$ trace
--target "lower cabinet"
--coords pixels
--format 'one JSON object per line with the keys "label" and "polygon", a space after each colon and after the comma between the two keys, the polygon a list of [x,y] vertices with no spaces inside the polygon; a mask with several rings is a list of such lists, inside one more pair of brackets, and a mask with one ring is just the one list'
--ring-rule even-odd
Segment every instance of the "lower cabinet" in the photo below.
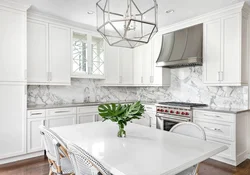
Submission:
{"label": "lower cabinet", "polygon": [[94,113],[90,113],[88,114],[81,114],[77,115],[77,124],[89,123],[97,121],[96,120],[96,114]]}
{"label": "lower cabinet", "polygon": [[156,128],[156,109],[155,105],[144,105],[145,111],[142,117],[140,118],[142,119],[136,120],[131,121],[136,124],[137,124],[150,127],[155,128]]}
{"label": "lower cabinet", "polygon": [[206,134],[208,142],[218,143],[226,145],[228,149],[211,158],[216,160],[236,166],[243,162],[246,158],[248,151],[247,135],[248,131],[247,123],[248,119],[248,112],[244,112],[235,114],[229,113],[225,113],[209,111],[195,110],[194,113],[194,123],[200,125],[204,130]]}
{"label": "lower cabinet", "polygon": [[76,124],[76,115],[71,115],[67,116],[61,116],[51,117],[46,119],[46,123],[47,127],[51,128],[52,127],[57,127],[71,125]]}
{"label": "lower cabinet", "polygon": [[96,106],[88,106],[84,107],[77,107],[77,124],[87,123],[96,122],[94,121],[99,121],[98,118],[99,114],[98,116],[98,107]]}
{"label": "lower cabinet", "polygon": [[0,124],[0,141],[1,145],[0,154],[0,165],[3,159],[20,155],[25,154],[26,150],[25,148],[26,144],[25,142],[26,136],[25,138],[26,112],[26,106],[27,100],[25,90],[26,92],[26,86],[22,85],[5,85],[1,84],[0,87]]}
{"label": "lower cabinet", "polygon": [[44,118],[34,118],[28,119],[27,132],[27,152],[30,153],[34,152],[41,151],[44,149],[43,144],[40,133],[39,127],[42,123],[44,119],[45,121],[45,115]]}

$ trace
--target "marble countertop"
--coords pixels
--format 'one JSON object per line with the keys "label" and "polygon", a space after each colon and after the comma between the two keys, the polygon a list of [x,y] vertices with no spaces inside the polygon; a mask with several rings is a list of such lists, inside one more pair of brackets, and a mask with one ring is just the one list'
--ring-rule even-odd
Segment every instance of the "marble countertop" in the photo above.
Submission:
{"label": "marble countertop", "polygon": [[209,106],[205,107],[197,107],[192,109],[196,110],[209,111],[218,112],[231,113],[235,114],[249,111],[249,109],[240,109],[232,108],[216,107],[212,106]]}
{"label": "marble countertop", "polygon": [[[97,102],[81,103],[64,104],[58,104],[42,105],[29,105],[27,106],[27,110],[35,110],[44,109],[61,108],[76,107],[93,106],[97,106],[101,104],[112,103],[132,103],[136,101],[111,101],[109,102]],[[142,101],[141,103],[145,105],[155,105],[155,102],[148,102]]]}

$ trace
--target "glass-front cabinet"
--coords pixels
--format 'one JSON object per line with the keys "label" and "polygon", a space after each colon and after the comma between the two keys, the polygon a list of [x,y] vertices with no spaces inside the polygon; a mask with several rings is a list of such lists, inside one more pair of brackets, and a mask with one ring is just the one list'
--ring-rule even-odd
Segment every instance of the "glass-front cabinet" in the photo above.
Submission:
{"label": "glass-front cabinet", "polygon": [[104,67],[105,52],[104,47],[104,41],[102,37],[97,35],[90,34],[76,31],[72,31],[72,73],[71,77],[76,78],[88,78],[99,79],[103,79],[105,78]]}

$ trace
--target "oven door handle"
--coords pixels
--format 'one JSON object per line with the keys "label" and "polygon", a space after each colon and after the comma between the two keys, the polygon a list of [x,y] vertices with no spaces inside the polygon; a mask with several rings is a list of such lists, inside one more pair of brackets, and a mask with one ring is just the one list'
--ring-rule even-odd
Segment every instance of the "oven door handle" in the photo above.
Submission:
{"label": "oven door handle", "polygon": [[170,118],[163,117],[158,115],[155,116],[157,117],[161,120],[166,120],[170,121],[177,122],[179,123],[180,121],[187,122],[190,120],[181,120],[183,119],[178,120]]}

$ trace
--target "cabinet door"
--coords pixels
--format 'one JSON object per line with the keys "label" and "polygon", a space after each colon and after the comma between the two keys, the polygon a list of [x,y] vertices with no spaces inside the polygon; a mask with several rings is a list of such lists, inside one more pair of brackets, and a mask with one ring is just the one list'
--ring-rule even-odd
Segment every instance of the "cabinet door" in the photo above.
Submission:
{"label": "cabinet door", "polygon": [[152,51],[151,42],[148,42],[150,43],[141,46],[141,53],[142,59],[141,57],[142,74],[142,84],[145,85],[149,85],[151,83],[152,77],[151,79],[152,71]]}
{"label": "cabinet door", "polygon": [[204,23],[204,46],[203,63],[204,61],[203,67],[204,83],[207,84],[216,84],[220,83],[219,77],[220,75],[221,53],[222,55],[221,48],[221,36],[222,38],[221,31],[221,20],[219,19],[220,20],[209,21],[211,22]]}
{"label": "cabinet door", "polygon": [[49,25],[49,48],[50,68],[50,76],[51,84],[66,85],[70,85],[70,73],[71,67],[70,69],[71,58],[70,54],[71,50],[71,41],[70,37],[71,35],[70,30],[71,29],[53,25]]}
{"label": "cabinet door", "polygon": [[143,81],[142,72],[143,71],[142,68],[143,67],[142,62],[143,61],[142,54],[143,50],[142,46],[140,46],[134,49],[134,66],[133,64],[134,70],[134,84],[137,85],[142,85]]}
{"label": "cabinet door", "polygon": [[48,25],[49,24],[40,22],[29,20],[27,26],[28,26],[27,30],[28,36],[27,46],[28,56],[27,64],[28,62],[28,83],[47,83],[48,81],[48,74],[49,70],[48,69]]}
{"label": "cabinet door", "polygon": [[43,149],[43,145],[40,133],[39,127],[42,123],[43,120],[45,120],[45,116],[44,118],[28,119],[27,134],[27,149],[28,153],[30,153],[40,151],[44,150]]}
{"label": "cabinet door", "polygon": [[96,114],[94,113],[90,113],[88,114],[79,114],[77,117],[77,124],[90,123],[95,122],[96,118]]}
{"label": "cabinet door", "polygon": [[222,32],[223,36],[222,44],[223,46],[222,48],[223,54],[221,62],[221,83],[226,84],[240,84],[241,82],[241,52],[240,54],[241,46],[241,33],[240,28],[241,30],[240,14],[234,14],[236,15],[229,16],[222,19],[222,24],[223,28]]}
{"label": "cabinet door", "polygon": [[146,113],[144,113],[142,117],[138,120],[136,119],[132,121],[133,123],[141,125],[150,127],[151,125],[151,121],[150,116]]}
{"label": "cabinet door", "polygon": [[120,83],[120,70],[119,53],[119,49],[118,47],[114,47],[110,46],[106,43],[105,44],[105,73],[106,77],[105,84],[116,85]]}
{"label": "cabinet door", "polygon": [[120,48],[119,54],[120,64],[120,80],[121,84],[130,85],[134,84],[133,83],[133,50],[131,49],[124,48]]}
{"label": "cabinet door", "polygon": [[27,58],[26,54],[27,42],[27,33],[26,29],[27,21],[26,13],[8,9],[8,10],[4,8],[0,8],[0,26],[1,24],[0,31],[0,63],[1,61],[0,68],[0,81],[5,82],[25,82],[26,80]]}
{"label": "cabinet door", "polygon": [[155,35],[151,42],[152,42],[152,71],[151,84],[156,85],[160,85],[169,86],[171,81],[171,74],[170,69],[166,68],[158,67],[156,67],[156,61],[157,61],[160,54],[161,49],[162,45],[162,35]]}
{"label": "cabinet door", "polygon": [[51,117],[47,118],[46,125],[47,123],[47,127],[51,128],[53,127],[57,127],[71,125],[76,124],[76,116],[74,115],[65,115],[67,116],[63,116]]}
{"label": "cabinet door", "polygon": [[26,110],[27,100],[25,91],[27,87],[22,85],[0,85],[0,107],[1,105],[0,112],[0,136],[1,140],[0,159],[25,154],[26,150],[25,148],[26,142],[26,137],[25,130],[26,124],[25,120],[26,116]]}

